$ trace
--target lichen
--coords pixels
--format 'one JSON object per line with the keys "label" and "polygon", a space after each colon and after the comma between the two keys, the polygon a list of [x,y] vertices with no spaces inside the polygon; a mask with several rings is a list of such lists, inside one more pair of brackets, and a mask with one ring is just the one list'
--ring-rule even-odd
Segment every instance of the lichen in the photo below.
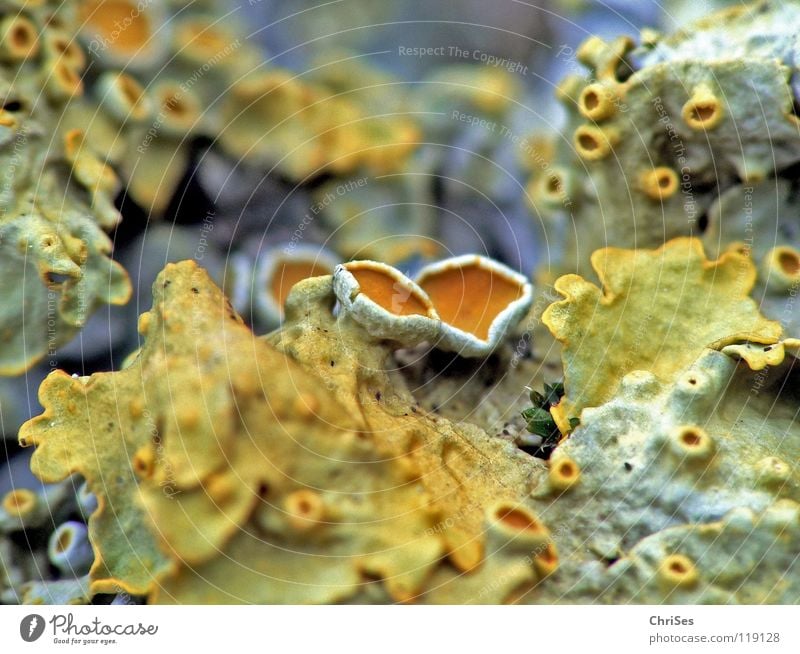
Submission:
{"label": "lichen", "polygon": [[123,269],[109,258],[113,244],[103,230],[111,230],[120,219],[112,201],[119,187],[115,173],[94,153],[92,143],[84,140],[82,132],[71,129],[61,119],[69,104],[82,96],[81,70],[84,62],[80,47],[69,39],[65,44],[63,34],[78,29],[68,9],[47,1],[32,7],[2,11],[8,36],[2,40],[8,50],[0,62],[0,91],[3,97],[0,112],[0,166],[4,171],[0,200],[0,294],[3,298],[3,309],[0,313],[0,375],[17,375],[70,339],[83,325],[99,304],[124,304],[130,293],[130,284]]}
{"label": "lichen", "polygon": [[[46,577],[49,564],[46,552],[30,545],[35,541],[37,533],[45,533],[54,526],[54,522],[67,517],[72,509],[70,498],[73,480],[69,479],[59,484],[47,485],[35,489],[22,486],[14,486],[0,498],[0,603],[18,603],[27,601],[41,603],[48,601],[40,598],[39,591],[48,586],[49,581],[40,581]],[[58,603],[61,595],[51,595],[51,603]],[[73,586],[70,575],[61,586]]]}
{"label": "lichen", "polygon": [[[770,601],[796,601],[800,588],[789,580],[773,591],[753,580],[762,573],[768,584],[791,571],[791,541],[781,539],[774,553],[767,543],[779,530],[793,530],[800,490],[796,467],[796,339],[763,344],[730,336],[676,355],[669,368],[617,367],[606,377],[609,393],[581,413],[581,423],[553,451],[548,461],[533,457],[467,419],[455,422],[422,407],[408,388],[408,379],[392,364],[394,344],[371,334],[343,313],[336,314],[333,276],[312,277],[296,284],[286,301],[284,327],[265,337],[254,337],[201,269],[191,262],[169,265],[154,284],[154,308],[139,319],[145,345],[123,370],[76,379],[54,372],[41,388],[45,413],[22,427],[20,442],[36,445],[32,469],[47,481],[82,473],[100,501],[88,524],[96,555],[89,582],[90,593],[127,591],[163,603],[250,602],[260,603],[389,602],[476,603],[577,601],[741,601],[750,596]],[[679,241],[657,252],[615,253],[623,262],[637,261],[653,270],[653,256],[662,257],[663,270],[652,273],[668,284],[675,259],[694,275],[716,268],[730,301],[768,330],[772,326],[727,288],[726,262],[707,263],[696,242]],[[708,550],[731,560],[723,580],[704,545],[737,515],[770,516],[743,540],[743,550],[733,554],[727,542]],[[633,288],[626,301],[632,306],[653,291],[647,282]],[[624,277],[609,264],[606,277],[618,281]],[[632,320],[624,311],[616,324]],[[566,389],[575,388],[567,370]]]}
{"label": "lichen", "polygon": [[21,585],[19,597],[20,603],[25,604],[72,605],[90,604],[91,596],[88,589],[89,580],[87,575],[52,581],[30,581]]}
{"label": "lichen", "polygon": [[[425,170],[428,163],[423,152],[417,154],[393,175],[370,178],[366,176],[344,182],[336,179],[315,189],[312,213],[323,215],[333,245],[343,258],[370,259],[396,265],[418,254],[431,257],[440,253],[441,247],[436,238],[437,220],[434,195],[426,176],[412,173]],[[402,231],[398,233],[397,225],[402,225]]]}
{"label": "lichen", "polygon": [[[282,70],[272,70],[264,73],[253,74],[234,83],[229,94],[223,99],[222,114],[224,126],[219,136],[222,147],[232,156],[279,169],[295,180],[305,181],[329,171],[340,176],[362,168],[371,174],[386,174],[400,168],[415,148],[420,135],[413,121],[402,115],[374,115],[357,103],[358,95],[335,91]],[[261,135],[254,140],[253,133]]]}
{"label": "lichen", "polygon": [[624,250],[608,247],[592,254],[592,264],[602,284],[601,289],[577,275],[566,275],[556,281],[555,287],[566,299],[550,305],[542,319],[562,345],[566,396],[552,411],[563,433],[570,431],[569,418],[579,418],[583,407],[597,406],[612,397],[620,380],[630,371],[648,370],[661,380],[668,381],[697,357],[702,349],[715,343],[749,339],[758,343],[775,343],[782,333],[781,324],[762,317],[757,305],[748,295],[755,282],[756,270],[747,256],[730,251],[716,261],[707,261],[698,239],[678,238],[655,250]]}
{"label": "lichen", "polygon": [[787,333],[800,334],[800,313],[795,304],[800,281],[797,274],[796,264],[800,242],[800,222],[795,219],[799,209],[794,191],[794,182],[790,179],[767,179],[751,186],[735,186],[722,192],[709,208],[709,228],[703,236],[704,247],[713,254],[734,250],[748,255],[757,267],[757,279],[752,295],[760,304],[765,315],[780,322]]}
{"label": "lichen", "polygon": [[[314,62],[302,75],[273,65],[214,4],[152,3],[141,9],[124,0],[7,9],[0,19],[0,157],[10,180],[0,192],[0,287],[7,312],[0,319],[0,374],[20,372],[81,327],[96,304],[125,302],[130,286],[106,235],[119,221],[114,197],[123,188],[150,214],[164,216],[197,148],[225,163],[205,179],[242,166],[277,176],[312,207],[281,252],[238,243],[225,281],[236,307],[273,332],[258,337],[196,262],[169,264],[154,282],[151,310],[138,317],[139,344],[117,370],[82,376],[54,370],[39,388],[44,412],[20,428],[19,445],[34,447],[30,467],[45,485],[15,484],[0,499],[0,602],[40,603],[136,602],[165,603],[800,603],[797,544],[800,529],[798,320],[794,301],[800,280],[800,228],[797,221],[798,124],[793,77],[798,4],[765,0],[714,15],[668,37],[646,30],[639,40],[589,38],[576,53],[589,77],[569,76],[556,90],[568,113],[564,138],[527,141],[520,83],[510,71],[459,65],[440,67],[413,86],[362,63],[359,52],[341,52]],[[534,171],[528,187],[532,207],[544,220],[548,259],[538,267],[536,296],[526,276],[476,254],[428,264],[440,250],[470,251],[448,239],[485,207],[507,208],[522,192],[505,164]],[[496,233],[476,222],[473,235],[489,250],[507,253]],[[336,251],[314,266],[322,246],[299,244],[327,235]],[[217,222],[216,245],[231,245],[237,228]],[[119,16],[135,16],[122,35],[111,30]]]}
{"label": "lichen", "polygon": [[421,270],[414,281],[393,267],[375,261],[354,261],[336,266],[333,277],[333,287],[343,315],[359,324],[372,336],[413,346],[427,341],[440,349],[457,353],[463,357],[485,357],[495,351],[529,311],[533,302],[533,289],[526,277],[491,259],[478,255],[463,255],[428,265]]}
{"label": "lichen", "polygon": [[[800,487],[797,465],[797,343],[789,340],[768,370],[728,353],[705,348],[694,363],[667,381],[660,381],[652,372],[640,370],[626,374],[612,398],[597,408],[584,409],[580,426],[556,449],[551,458],[551,475],[534,493],[543,500],[554,498],[540,515],[550,525],[563,562],[557,578],[537,589],[530,601],[675,602],[796,602],[800,588],[789,580],[794,566],[790,533],[800,527],[797,516]],[[669,556],[689,557],[679,580],[664,561]],[[732,516],[750,516],[750,522],[736,533],[723,529]],[[566,460],[574,472],[568,485],[562,483],[563,472],[552,473]],[[753,515],[779,515],[787,516],[781,525]],[[787,583],[774,584],[779,577]]]}
{"label": "lichen", "polygon": [[527,455],[469,425],[459,426],[420,411],[410,393],[397,386],[379,366],[390,350],[350,322],[335,326],[332,277],[317,277],[297,285],[287,301],[287,327],[269,342],[252,336],[202,270],[189,262],[167,267],[154,286],[154,309],[139,320],[146,341],[137,357],[123,370],[76,379],[56,371],[43,384],[40,396],[46,413],[23,426],[19,442],[37,447],[31,464],[38,476],[51,481],[79,471],[98,497],[99,506],[88,522],[96,557],[89,576],[91,593],[127,591],[160,602],[328,602],[354,599],[372,577],[382,579],[383,601],[408,601],[420,595],[445,554],[461,571],[479,567],[484,556],[516,570],[516,578],[533,582],[537,568],[519,552],[487,551],[484,539],[485,506],[504,497],[511,506],[522,506],[530,485]]}
{"label": "lichen", "polygon": [[[588,255],[602,246],[650,248],[677,236],[703,236],[708,230],[732,231],[718,224],[732,218],[712,211],[719,195],[746,191],[759,184],[775,187],[784,178],[794,179],[800,141],[791,77],[794,64],[794,28],[800,16],[797,4],[763,0],[716,12],[671,34],[661,35],[651,30],[643,31],[638,46],[632,38],[622,36],[607,42],[593,35],[576,50],[577,60],[587,68],[586,76],[571,74],[558,86],[557,96],[569,114],[563,131],[572,141],[556,141],[550,163],[534,175],[531,198],[537,212],[547,220],[545,231],[563,250],[553,261],[559,272],[590,274]],[[730,240],[771,240],[772,234],[751,232]],[[796,223],[790,213],[782,216],[783,223]],[[728,244],[707,242],[711,249]],[[547,180],[558,180],[550,191]]]}

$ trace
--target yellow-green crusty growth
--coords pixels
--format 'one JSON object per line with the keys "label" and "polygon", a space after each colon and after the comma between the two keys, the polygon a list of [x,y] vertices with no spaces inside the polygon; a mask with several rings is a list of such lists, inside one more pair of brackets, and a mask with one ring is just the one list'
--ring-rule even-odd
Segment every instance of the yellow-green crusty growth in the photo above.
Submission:
{"label": "yellow-green crusty growth", "polygon": [[[159,0],[142,8],[126,0],[99,0],[78,5],[43,2],[1,10],[2,51],[0,55],[0,162],[5,173],[0,195],[0,293],[5,298],[0,317],[0,374],[18,374],[70,339],[100,303],[124,304],[131,291],[122,267],[110,260],[111,243],[105,234],[120,220],[113,199],[124,186],[129,195],[155,216],[164,212],[187,168],[193,137],[210,136],[228,154],[258,166],[268,162],[299,182],[323,172],[348,173],[358,168],[381,174],[402,166],[420,139],[412,119],[372,116],[363,94],[339,93],[335,77],[306,83],[277,71],[258,72],[263,56],[244,36],[240,26],[207,2],[178,7]],[[93,75],[83,75],[89,65]]]}
{"label": "yellow-green crusty growth", "polygon": [[[764,343],[729,333],[705,348],[692,342],[691,353],[674,352],[673,366],[653,368],[647,357],[607,370],[607,392],[581,414],[581,422],[545,462],[486,432],[467,412],[456,423],[420,405],[393,361],[392,346],[336,307],[333,276],[312,277],[298,282],[286,298],[284,327],[266,337],[254,337],[200,267],[185,262],[168,266],[154,284],[153,308],[139,320],[145,343],[123,370],[78,379],[55,371],[42,385],[40,397],[46,413],[28,422],[20,432],[21,444],[37,446],[31,463],[37,475],[51,482],[80,472],[99,499],[88,523],[95,556],[87,594],[123,589],[154,602],[425,602],[436,603],[680,601],[796,601],[800,594],[791,553],[798,503],[796,397],[798,339]],[[708,264],[691,241],[642,255],[670,283],[672,259],[679,250],[690,277],[713,268],[726,280],[725,262]],[[730,313],[763,321],[727,287]],[[632,315],[624,311],[614,318],[622,334],[635,334]],[[633,306],[654,292],[646,283],[627,298]],[[38,597],[71,589],[37,588]],[[725,575],[719,575],[719,556],[729,559]],[[573,393],[587,379],[573,376]]]}
{"label": "yellow-green crusty growth", "polygon": [[749,339],[761,343],[775,343],[782,333],[780,324],[762,317],[756,304],[748,295],[755,281],[756,271],[749,257],[730,251],[716,261],[707,260],[698,239],[678,238],[655,250],[627,250],[608,248],[596,251],[590,259],[601,282],[600,288],[577,275],[566,275],[556,280],[555,289],[566,298],[551,305],[543,315],[544,322],[562,345],[566,395],[552,412],[563,433],[569,432],[569,418],[579,418],[583,408],[597,406],[612,397],[621,379],[629,372],[647,370],[666,381],[692,362],[704,348],[715,343]]}
{"label": "yellow-green crusty growth", "polygon": [[262,52],[245,38],[240,28],[223,8],[204,2],[176,5],[165,0],[155,0],[142,6],[128,0],[94,0],[80,4],[80,21],[75,30],[78,39],[86,48],[93,70],[100,73],[92,77],[84,100],[68,107],[63,117],[65,124],[84,127],[95,148],[116,168],[131,196],[147,210],[158,216],[165,210],[188,166],[190,144],[195,136],[217,137],[222,123],[220,109],[222,97],[233,82],[257,67],[262,61]]}
{"label": "yellow-green crusty growth", "polygon": [[[338,322],[330,311],[334,298],[331,276],[312,278],[297,285],[287,301],[287,327],[274,345],[251,334],[204,272],[191,261],[168,266],[155,282],[153,307],[138,323],[145,340],[140,352],[124,370],[78,378],[54,371],[43,384],[39,395],[46,412],[23,426],[19,442],[37,447],[31,464],[36,475],[51,482],[80,472],[100,501],[88,524],[95,555],[89,582],[90,593],[124,591],[158,602],[335,602],[374,596],[382,601],[410,601],[423,598],[444,556],[485,584],[506,567],[514,573],[489,596],[499,602],[511,591],[510,582],[535,582],[540,572],[519,548],[486,547],[487,505],[500,499],[522,512],[530,486],[527,456],[471,426],[460,427],[418,412],[409,392],[390,384],[387,372],[369,367],[385,359],[389,351],[354,323]],[[460,577],[452,567],[445,583],[457,597]],[[298,320],[298,310],[313,306],[313,314]],[[491,460],[496,471],[478,473]]]}
{"label": "yellow-green crusty growth", "polygon": [[[195,136],[210,138],[222,152],[248,165],[274,168],[299,183],[324,173],[349,174],[360,168],[377,175],[401,169],[421,138],[413,119],[374,103],[375,94],[359,92],[357,80],[368,83],[363,64],[343,62],[302,77],[264,64],[264,55],[224,3],[194,2],[188,4],[154,0],[142,8],[129,0],[96,0],[81,3],[79,39],[87,49],[94,70],[104,71],[90,84],[85,101],[71,105],[63,116],[66,124],[85,127],[97,150],[115,166],[132,197],[154,215],[163,214],[189,164],[190,146]],[[405,94],[390,87],[377,89],[382,97],[402,98]]]}
{"label": "yellow-green crusty growth", "polygon": [[362,168],[373,174],[385,174],[401,169],[421,139],[414,121],[402,115],[373,115],[367,106],[359,105],[359,94],[339,93],[278,68],[255,73],[236,81],[221,102],[222,118],[225,126],[220,130],[220,144],[225,151],[234,156],[261,165],[273,166],[299,181],[306,181],[327,172],[342,175]]}
{"label": "yellow-green crusty growth", "polygon": [[795,543],[800,533],[800,506],[795,500],[781,499],[758,511],[747,509],[732,510],[719,520],[706,524],[689,524],[664,530],[642,541],[627,555],[612,566],[613,578],[605,594],[605,600],[610,602],[629,596],[635,587],[642,596],[657,596],[670,603],[718,604],[733,602],[745,604],[779,604],[796,602],[797,590],[792,581],[799,574]]}
{"label": "yellow-green crusty growth", "polygon": [[112,229],[120,219],[113,202],[120,185],[116,175],[81,132],[64,123],[61,116],[73,102],[80,102],[84,89],[82,77],[85,58],[80,46],[69,36],[78,29],[70,6],[52,1],[0,7],[0,27],[3,51],[0,57],[0,168],[4,172],[0,181],[0,297],[4,298],[0,312],[0,375],[17,375],[70,339],[100,304],[126,302],[131,288],[123,269],[109,258],[113,246],[104,231]]}
{"label": "yellow-green crusty growth", "polygon": [[[715,13],[670,35],[643,31],[637,47],[635,40],[624,35],[607,41],[593,35],[572,53],[586,69],[586,75],[571,74],[559,85],[556,96],[568,112],[562,138],[554,138],[549,163],[534,172],[531,198],[535,211],[545,219],[548,242],[564,250],[548,262],[560,272],[590,273],[588,257],[597,247],[656,247],[674,236],[702,235],[734,217],[711,211],[721,193],[745,191],[764,181],[774,191],[779,178],[800,161],[800,127],[791,80],[796,27],[800,18],[800,4],[778,0],[760,0]],[[556,174],[562,178],[566,169],[571,179],[567,196],[553,200],[542,191]],[[707,240],[711,250],[753,236],[741,222],[722,244]],[[796,228],[781,231],[776,246],[796,232]],[[761,211],[755,202],[744,202],[737,209]],[[785,212],[782,220],[797,223],[791,212]]]}

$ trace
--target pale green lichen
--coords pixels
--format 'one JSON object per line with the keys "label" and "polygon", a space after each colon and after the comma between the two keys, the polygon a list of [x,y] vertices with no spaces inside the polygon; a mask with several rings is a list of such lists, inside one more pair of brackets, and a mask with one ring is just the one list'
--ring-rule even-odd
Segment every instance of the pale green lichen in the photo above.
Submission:
{"label": "pale green lichen", "polygon": [[[793,178],[800,139],[800,124],[795,116],[791,77],[794,64],[794,27],[800,18],[798,4],[765,0],[719,12],[668,37],[649,32],[638,47],[626,36],[607,42],[592,36],[577,51],[577,57],[589,70],[586,78],[572,74],[559,87],[558,96],[569,114],[564,130],[572,141],[559,140],[549,165],[536,175],[531,186],[533,207],[547,220],[546,230],[557,251],[551,262],[559,272],[588,273],[588,255],[598,247],[654,247],[675,236],[709,234],[706,242],[713,251],[730,241],[716,242],[709,235],[722,232],[731,241],[754,240],[759,248],[776,234],[731,229],[726,223],[735,218],[712,211],[720,195],[740,194],[759,184],[775,188],[783,177]],[[789,211],[779,217],[790,231],[796,231],[796,220]],[[740,213],[755,207],[747,203],[738,207]],[[775,245],[782,245],[783,232]]]}
{"label": "pale green lichen", "polygon": [[[530,600],[671,602],[797,602],[800,589],[792,580],[792,532],[798,529],[797,503],[800,499],[796,405],[797,359],[787,353],[768,371],[757,371],[718,351],[706,350],[694,364],[669,383],[659,382],[651,372],[628,373],[614,397],[600,407],[583,411],[581,426],[552,454],[551,469],[566,458],[580,471],[580,478],[562,495],[563,487],[550,479],[539,487],[534,496],[555,498],[541,514],[554,531],[554,539],[562,555],[562,566],[550,583],[540,586]],[[672,554],[688,555],[696,568],[697,584],[660,583],[662,558]],[[784,525],[768,526],[765,517],[755,521],[736,538],[717,521],[729,522],[732,515],[773,514],[781,506],[789,510]]]}
{"label": "pale green lichen", "polygon": [[[343,258],[370,259],[395,265],[417,255],[433,257],[441,250],[437,237],[435,203],[430,187],[430,178],[418,172],[424,169],[424,153],[417,156],[396,174],[373,179],[362,177],[345,182],[335,180],[321,186],[314,192],[313,215],[322,215],[331,233],[332,244]],[[402,233],[397,233],[397,225],[402,225]]]}
{"label": "pale green lichen", "polygon": [[[708,261],[698,240],[677,239],[654,251],[605,248],[590,257],[603,288],[571,274],[554,287],[565,296],[544,312],[544,320],[564,347],[565,397],[538,408],[555,416],[565,436],[547,461],[521,453],[505,419],[527,394],[523,388],[561,375],[541,354],[553,341],[528,342],[544,307],[534,306],[522,328],[501,330],[488,358],[470,362],[435,351],[439,330],[405,334],[372,307],[366,320],[348,304],[364,290],[326,275],[304,279],[286,296],[284,327],[261,339],[252,334],[202,269],[190,262],[167,266],[154,285],[153,308],[138,321],[144,343],[118,371],[77,378],[54,371],[39,389],[45,412],[22,427],[19,443],[36,446],[31,468],[46,482],[86,477],[77,505],[86,516],[94,561],[88,577],[80,576],[90,557],[84,548],[76,561],[58,559],[61,532],[54,534],[50,554],[66,578],[45,581],[43,552],[22,552],[7,535],[42,524],[41,496],[19,489],[0,512],[0,598],[4,601],[83,603],[102,593],[127,593],[162,603],[498,602],[799,602],[796,541],[800,528],[797,339],[780,340],[782,325],[763,317],[747,294],[764,292],[771,319],[791,294],[800,265],[793,233],[748,244],[750,184],[761,198],[770,180],[796,163],[797,131],[787,79],[788,28],[797,8],[764,1],[665,39],[649,33],[637,54],[625,38],[608,45],[593,37],[578,52],[594,77],[561,85],[560,96],[572,102],[570,137],[581,162],[561,151],[532,188],[565,238],[552,268],[587,269],[588,255],[599,244],[660,246],[666,237],[694,232],[683,193],[683,156],[700,209],[707,211],[706,249],[719,260]],[[232,120],[226,135],[203,123],[220,115],[200,87],[187,94],[170,74],[190,72],[235,41],[234,33],[210,31],[207,17],[192,23],[166,20],[174,41],[138,55],[94,52],[107,71],[98,78],[92,102],[71,101],[71,121],[96,101],[103,117],[94,127],[58,133],[58,166],[32,159],[48,190],[78,194],[96,230],[88,240],[77,217],[57,239],[26,212],[13,237],[36,255],[51,288],[102,245],[98,226],[112,227],[115,179],[103,161],[113,162],[145,205],[161,211],[185,161],[184,140],[195,134],[220,135],[223,147],[301,180],[325,172],[406,170],[420,134],[413,122],[367,119],[376,101],[348,78],[349,66],[320,71],[307,82],[277,70],[238,80],[222,111]],[[441,102],[489,117],[506,116],[517,92],[503,75],[484,86],[455,68],[433,80],[449,92]],[[111,135],[142,138],[156,108],[178,110],[147,149],[147,170],[137,177]],[[79,88],[69,73],[41,83],[54,107]],[[368,193],[348,206],[337,198],[334,219],[354,226]],[[165,78],[152,72],[179,42],[186,57]],[[4,42],[7,60],[27,61],[36,54],[25,40]],[[355,228],[338,246],[358,251],[374,234]],[[574,201],[577,241],[571,241],[560,213]],[[778,180],[777,212],[795,205],[787,183]],[[759,202],[757,230],[769,229],[772,205]],[[250,64],[244,50],[237,64],[218,59],[219,83],[229,82],[227,65]],[[71,295],[60,310],[75,323],[83,314]],[[53,207],[37,198],[36,210],[58,225]],[[86,294],[101,276],[80,271]],[[252,142],[253,124],[268,126],[264,140]],[[730,124],[743,125],[744,145],[731,137]],[[392,83],[364,73],[367,86]],[[424,317],[442,323],[434,302]],[[673,149],[672,132],[686,147],[682,155]],[[152,173],[164,180],[163,189],[151,189]],[[136,78],[114,72],[128,63]],[[751,93],[742,80],[754,78],[759,88]],[[629,192],[617,193],[622,172]],[[756,112],[758,93],[769,107]]]}
{"label": "pale green lichen", "polygon": [[[723,580],[717,579],[718,563],[703,556],[702,545],[724,517],[749,512],[777,517],[767,522],[792,527],[791,508],[800,497],[796,468],[795,386],[797,340],[759,346],[725,340],[715,349],[702,349],[695,363],[660,375],[635,369],[614,385],[611,398],[582,413],[582,423],[553,453],[549,464],[527,455],[466,420],[458,424],[420,409],[401,375],[386,365],[391,349],[343,314],[334,316],[333,279],[327,275],[300,282],[287,299],[285,327],[263,340],[250,335],[200,269],[189,262],[168,267],[156,283],[154,309],[140,321],[146,345],[126,369],[81,380],[54,373],[42,389],[46,413],[22,429],[21,442],[37,445],[33,468],[48,480],[81,471],[101,496],[100,509],[90,518],[90,533],[99,556],[91,573],[91,592],[135,591],[159,602],[364,602],[417,601],[421,602],[694,601],[705,596],[728,602],[756,595],[768,601],[791,601],[800,591],[791,581],[777,595],[754,579],[760,567],[769,583],[790,570],[786,542],[773,554],[764,542],[776,529],[767,525],[744,540],[745,549],[732,558]],[[121,485],[97,484],[95,445],[83,452],[75,440],[91,426],[98,444],[128,481]],[[252,443],[236,425],[265,424],[265,410],[288,440]],[[128,435],[124,451],[109,447],[120,438],[101,430],[123,398],[131,407],[119,428]],[[220,413],[210,423],[196,407],[199,394]],[[211,334],[226,347],[218,357],[202,345]],[[370,473],[350,474],[355,461],[371,462]],[[671,546],[673,533],[691,534],[682,549]],[[354,504],[342,497],[367,492],[371,500]],[[111,524],[128,525],[128,534],[104,531]],[[91,412],[69,411],[77,397]],[[146,551],[157,558],[141,570]],[[232,391],[225,370],[236,369]],[[235,402],[238,421],[226,420]],[[290,435],[303,432],[303,447]],[[446,555],[453,567],[438,563]]]}
{"label": "pale green lichen", "polygon": [[0,60],[0,92],[3,104],[0,113],[0,167],[4,170],[0,198],[0,295],[4,298],[0,321],[0,374],[17,375],[70,339],[101,303],[125,303],[130,293],[130,284],[122,268],[109,258],[113,244],[103,231],[113,228],[120,218],[112,202],[118,189],[115,174],[94,154],[91,143],[85,143],[81,133],[70,129],[61,119],[70,102],[82,94],[81,68],[84,61],[79,47],[71,41],[63,42],[63,35],[77,29],[69,8],[47,1],[30,8],[3,9],[9,38],[3,38],[7,48],[15,48]]}

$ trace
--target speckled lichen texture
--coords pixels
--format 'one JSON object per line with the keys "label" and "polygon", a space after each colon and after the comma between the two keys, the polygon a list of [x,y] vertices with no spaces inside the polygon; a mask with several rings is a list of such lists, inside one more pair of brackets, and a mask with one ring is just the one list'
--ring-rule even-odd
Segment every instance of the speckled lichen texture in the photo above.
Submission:
{"label": "speckled lichen texture", "polygon": [[[689,363],[666,370],[627,372],[599,406],[582,410],[580,426],[543,462],[487,430],[491,417],[451,419],[417,402],[390,343],[373,339],[345,313],[336,315],[332,276],[317,277],[296,284],[287,301],[285,327],[267,337],[254,337],[201,268],[188,262],[168,265],[155,283],[153,308],[139,319],[144,345],[123,370],[76,379],[55,371],[39,391],[46,412],[21,429],[20,443],[35,446],[33,472],[52,483],[81,473],[100,503],[88,521],[96,559],[83,586],[91,593],[124,591],[164,603],[229,602],[417,602],[421,603],[799,601],[796,534],[800,531],[800,487],[795,466],[798,454],[796,340],[770,337],[770,345],[728,338],[692,352]],[[665,341],[662,355],[672,361],[684,344]]]}
{"label": "speckled lichen texture", "polygon": [[[3,40],[0,56],[0,163],[3,170],[0,201],[0,293],[4,299],[0,320],[0,375],[18,375],[68,341],[101,303],[122,304],[130,297],[130,283],[122,267],[110,259],[112,244],[107,235],[121,219],[113,201],[122,189],[152,217],[163,216],[189,167],[192,144],[200,137],[213,141],[220,152],[246,166],[272,169],[299,182],[322,175],[380,174],[402,167],[419,139],[414,122],[400,115],[372,116],[364,98],[341,87],[348,80],[331,69],[306,80],[278,68],[263,69],[263,51],[245,38],[245,31],[226,9],[208,1],[180,5],[158,0],[139,7],[136,2],[49,2],[0,4]],[[123,16],[124,30],[115,27]]]}
{"label": "speckled lichen texture", "polygon": [[61,118],[72,103],[79,101],[84,91],[81,78],[86,56],[73,38],[78,25],[74,5],[55,2],[42,2],[21,8],[16,2],[1,3],[0,8],[3,34],[0,61],[0,92],[4,100],[0,113],[0,277],[0,375],[17,375],[71,338],[98,305],[125,303],[131,288],[123,269],[110,259],[112,244],[105,232],[114,227],[120,218],[112,202],[119,186],[115,173],[98,158],[80,130],[71,129]]}
{"label": "speckled lichen texture", "polygon": [[[520,323],[502,330],[490,351],[469,359],[436,347],[438,330],[405,338],[390,311],[372,312],[368,321],[347,302],[361,291],[337,284],[336,273],[303,279],[287,295],[280,328],[265,335],[251,331],[204,269],[192,260],[166,266],[152,286],[152,308],[137,319],[141,345],[114,371],[82,376],[54,370],[39,388],[43,413],[22,425],[18,443],[33,450],[30,469],[46,484],[39,490],[17,489],[0,497],[0,602],[87,603],[107,594],[148,603],[647,603],[800,603],[800,325],[796,301],[800,272],[797,176],[800,140],[795,81],[800,3],[764,0],[712,16],[669,36],[646,30],[637,40],[589,38],[574,54],[588,75],[568,77],[557,91],[568,112],[564,139],[540,143],[529,197],[545,224],[549,258],[537,271],[537,296]],[[95,303],[125,301],[129,282],[111,258],[107,235],[119,220],[112,199],[122,184],[150,214],[162,214],[189,160],[188,138],[209,137],[221,153],[301,182],[318,177],[313,198],[320,207],[342,187],[340,176],[379,176],[374,184],[353,183],[327,215],[337,234],[330,244],[345,259],[364,251],[383,264],[435,253],[442,226],[405,208],[409,201],[427,203],[426,189],[387,173],[437,170],[442,161],[420,140],[447,140],[459,123],[370,117],[402,115],[411,99],[431,115],[459,107],[472,116],[505,117],[518,92],[512,76],[454,65],[430,77],[447,92],[394,95],[385,105],[352,85],[392,86],[391,78],[355,63],[320,68],[303,79],[281,70],[256,71],[260,56],[208,2],[183,13],[168,3],[150,3],[126,42],[111,39],[102,1],[18,11],[9,1],[0,61],[3,84],[20,93],[0,111],[0,155],[11,180],[0,196],[0,290],[10,298],[0,316],[0,373],[19,372],[80,326]],[[547,458],[521,413],[546,386]],[[88,56],[70,39],[77,26],[95,69],[88,98],[79,78]],[[49,534],[47,548],[20,548],[27,533]],[[404,220],[416,239],[381,241]],[[486,166],[470,171],[500,194]],[[369,211],[385,195],[398,201],[382,212]],[[166,38],[149,40],[153,26],[163,24]],[[491,159],[496,144],[489,138],[479,149]],[[52,568],[61,572],[53,582],[40,572]]]}
{"label": "speckled lichen texture", "polygon": [[[334,297],[331,277],[314,278],[297,286],[287,306],[288,326],[269,340],[257,338],[247,329],[203,270],[189,262],[169,266],[154,284],[154,307],[139,320],[145,345],[124,370],[78,379],[55,371],[43,385],[39,397],[47,410],[20,430],[20,442],[35,446],[33,472],[49,482],[80,472],[100,502],[88,525],[96,556],[88,584],[92,593],[125,591],[158,602],[276,602],[407,601],[427,597],[432,601],[500,601],[519,584],[535,582],[554,556],[547,546],[547,531],[525,499],[545,465],[530,466],[528,454],[470,424],[458,424],[421,410],[401,383],[392,383],[382,364],[390,352],[351,322],[339,323],[331,313]],[[488,583],[503,575],[505,583],[481,596]],[[506,535],[522,532],[516,545],[505,547]]]}
{"label": "speckled lichen texture", "polygon": [[589,255],[601,247],[651,248],[677,236],[701,236],[710,254],[717,255],[733,244],[755,258],[758,270],[757,296],[766,313],[789,328],[796,325],[798,312],[788,309],[800,283],[798,224],[794,188],[800,156],[800,123],[797,116],[797,61],[796,26],[800,20],[800,3],[765,0],[721,11],[668,36],[645,29],[638,38],[622,37],[608,41],[592,36],[570,55],[586,68],[586,75],[570,74],[556,90],[568,116],[562,137],[554,139],[549,163],[533,176],[528,190],[536,212],[544,218],[553,254],[539,270],[539,280],[548,283],[567,271],[590,275]]}
{"label": "speckled lichen texture", "polygon": [[[163,215],[190,163],[192,142],[199,137],[212,140],[217,150],[241,165],[275,171],[299,183],[323,175],[374,174],[390,172],[403,165],[419,136],[413,120],[398,114],[376,115],[366,93],[354,93],[356,83],[381,85],[389,79],[366,66],[324,66],[307,76],[264,63],[265,55],[231,3],[202,0],[186,4],[155,0],[139,8],[136,2],[124,0],[113,3],[94,1],[81,2],[80,41],[85,45],[97,76],[92,78],[92,96],[65,114],[64,121],[84,125],[87,114],[92,117],[87,130],[94,145],[118,168],[132,197],[154,216]],[[126,29],[121,32],[114,27],[119,14],[126,15]]]}

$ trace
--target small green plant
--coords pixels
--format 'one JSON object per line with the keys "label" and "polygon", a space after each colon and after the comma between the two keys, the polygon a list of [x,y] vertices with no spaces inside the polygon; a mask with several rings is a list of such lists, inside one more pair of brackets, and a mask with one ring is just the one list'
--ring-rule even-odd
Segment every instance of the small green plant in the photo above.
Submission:
{"label": "small green plant", "polygon": [[[552,416],[550,408],[558,404],[565,392],[563,383],[558,382],[551,384],[544,383],[543,394],[530,388],[530,399],[533,406],[523,411],[521,416],[526,420],[528,430],[533,434],[542,438],[541,443],[531,453],[537,457],[547,459],[558,444],[561,438],[561,433]],[[580,422],[577,418],[571,418],[570,423],[570,431],[574,430]]]}

